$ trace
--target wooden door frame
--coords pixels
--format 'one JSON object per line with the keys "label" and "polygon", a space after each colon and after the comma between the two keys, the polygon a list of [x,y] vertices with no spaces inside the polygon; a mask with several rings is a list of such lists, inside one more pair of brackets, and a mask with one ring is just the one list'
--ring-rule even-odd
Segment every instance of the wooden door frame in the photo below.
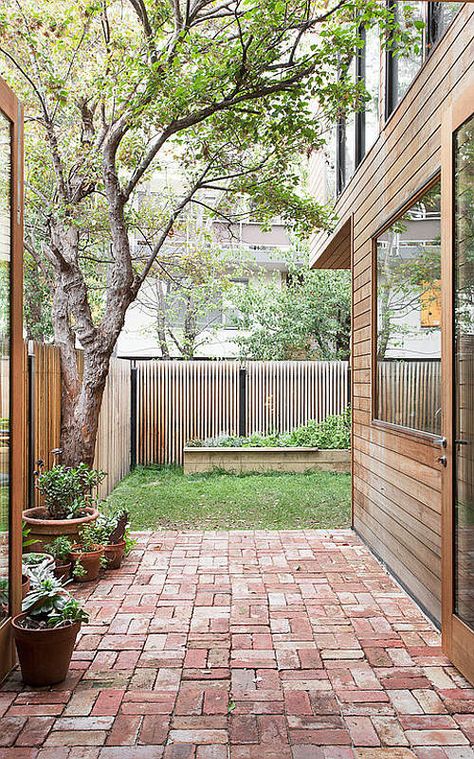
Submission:
{"label": "wooden door frame", "polygon": [[[21,585],[22,523],[24,466],[25,427],[23,321],[23,192],[24,186],[23,163],[23,118],[21,105],[15,95],[0,76],[0,111],[11,123],[12,152],[11,192],[12,210],[10,277],[11,285],[10,308],[10,413],[10,437],[9,470],[10,498],[10,527],[9,531],[10,565],[10,608],[13,615],[21,610]],[[10,617],[0,625],[0,681],[14,665],[15,659],[11,633]]]}
{"label": "wooden door frame", "polygon": [[442,276],[442,389],[443,431],[447,441],[446,451],[447,466],[443,475],[442,495],[442,627],[443,649],[454,665],[458,667],[468,679],[474,682],[474,632],[454,614],[454,529],[454,437],[455,433],[453,408],[454,351],[454,278],[453,175],[454,171],[453,134],[474,112],[474,79],[471,79],[460,96],[451,102],[443,115],[441,137],[442,192],[441,204]]}

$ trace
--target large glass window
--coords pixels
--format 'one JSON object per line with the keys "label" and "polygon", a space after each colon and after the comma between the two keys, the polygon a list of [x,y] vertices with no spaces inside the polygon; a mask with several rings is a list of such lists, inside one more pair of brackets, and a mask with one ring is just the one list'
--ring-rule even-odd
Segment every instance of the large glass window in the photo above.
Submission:
{"label": "large glass window", "polygon": [[376,140],[379,133],[379,101],[381,54],[380,33],[378,28],[372,28],[365,31],[365,45],[362,52],[361,59],[361,74],[365,82],[365,87],[370,98],[367,102],[364,111],[361,115],[361,121],[363,125],[363,146],[359,156],[360,161]]}
{"label": "large glass window", "polygon": [[[406,93],[411,83],[423,63],[423,44],[424,36],[422,27],[417,32],[417,41],[409,53],[401,55],[394,44],[387,54],[387,116],[391,113]],[[424,3],[420,2],[396,2],[395,7],[396,17],[400,27],[413,29],[416,22],[425,22]]]}
{"label": "large glass window", "polygon": [[454,138],[454,332],[455,442],[455,507],[454,511],[455,541],[455,612],[465,623],[474,629],[474,116],[456,131]]}
{"label": "large glass window", "polygon": [[[389,4],[394,7],[397,19],[403,29],[416,30],[415,43],[412,50],[406,54],[400,54],[394,44],[387,50],[386,69],[386,112],[387,118],[404,96],[424,61],[450,25],[463,3],[455,2],[413,2],[409,0],[405,2],[396,2],[388,0]],[[421,28],[416,29],[417,22],[423,22]]]}
{"label": "large glass window", "polygon": [[9,509],[10,504],[9,487],[10,404],[10,265],[11,243],[11,149],[10,122],[0,113],[0,621],[9,615]]}
{"label": "large glass window", "polygon": [[369,97],[363,109],[351,114],[339,121],[337,132],[337,193],[341,193],[365,155],[377,138],[379,131],[379,95],[380,73],[380,34],[377,28],[366,30],[362,28],[360,33],[364,43],[362,47],[354,57],[348,70],[346,76],[353,82],[362,80]]}
{"label": "large glass window", "polygon": [[427,45],[427,50],[428,54],[434,46],[444,34],[463,4],[462,2],[430,2],[428,5]]}
{"label": "large glass window", "polygon": [[439,435],[441,428],[440,376],[441,338],[441,307],[440,268],[441,264],[440,211],[440,186],[439,182],[430,189],[382,234],[376,239],[376,282],[377,302],[376,325],[376,418],[397,425]]}

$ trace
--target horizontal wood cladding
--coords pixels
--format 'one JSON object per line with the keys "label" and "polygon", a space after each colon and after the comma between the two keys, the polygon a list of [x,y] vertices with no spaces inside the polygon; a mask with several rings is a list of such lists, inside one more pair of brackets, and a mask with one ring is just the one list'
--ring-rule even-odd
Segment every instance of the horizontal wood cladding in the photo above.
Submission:
{"label": "horizontal wood cladding", "polygon": [[[341,220],[352,219],[353,249],[353,340],[352,347],[353,389],[353,452],[354,500],[353,523],[356,530],[433,618],[439,623],[441,604],[441,468],[437,460],[441,452],[435,440],[372,421],[371,355],[372,351],[372,240],[409,198],[440,170],[441,137],[440,129],[443,112],[452,99],[458,97],[474,75],[474,4],[463,8],[414,81],[405,97],[387,122],[381,134],[338,201],[336,210]],[[324,254],[320,248],[316,256]]]}

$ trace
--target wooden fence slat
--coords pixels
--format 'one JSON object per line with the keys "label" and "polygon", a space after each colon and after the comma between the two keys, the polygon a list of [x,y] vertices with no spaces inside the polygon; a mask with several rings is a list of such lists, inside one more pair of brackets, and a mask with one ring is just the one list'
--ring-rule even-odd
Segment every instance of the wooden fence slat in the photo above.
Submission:
{"label": "wooden fence slat", "polygon": [[[99,494],[101,498],[106,497],[117,483],[129,472],[131,447],[130,432],[130,366],[128,361],[112,358],[99,418],[97,442],[94,465],[108,473],[100,488]],[[51,466],[53,462],[51,451],[60,446],[60,434],[61,384],[59,351],[53,346],[33,343],[30,348],[33,357],[33,374],[31,378],[25,371],[24,391],[25,407],[28,411],[28,392],[29,382],[33,383],[34,414],[33,419],[28,419],[28,413],[24,414],[27,427],[25,440],[29,440],[28,425],[33,424],[33,438],[35,442],[34,461],[43,460],[46,466]],[[24,501],[28,505],[28,478],[25,478]],[[28,451],[25,450],[26,472],[29,467]],[[40,503],[36,493],[36,506]],[[25,344],[25,355],[28,348]]]}
{"label": "wooden fence slat", "polygon": [[239,423],[239,371],[242,366],[246,369],[247,393],[247,433],[287,432],[311,419],[322,420],[328,415],[341,413],[347,405],[348,362],[260,361],[165,361],[137,361],[137,407],[139,438],[137,442],[137,462],[143,464],[157,464],[182,463],[184,445],[192,438],[203,439],[220,435],[238,435]]}

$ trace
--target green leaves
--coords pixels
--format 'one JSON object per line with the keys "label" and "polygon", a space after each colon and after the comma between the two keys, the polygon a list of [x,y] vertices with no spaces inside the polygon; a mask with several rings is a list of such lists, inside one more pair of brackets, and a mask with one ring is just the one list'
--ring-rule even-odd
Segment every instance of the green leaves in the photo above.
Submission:
{"label": "green leaves", "polygon": [[92,469],[83,463],[74,468],[61,465],[56,465],[48,470],[43,470],[42,463],[38,462],[38,469],[35,473],[37,488],[44,498],[44,505],[50,519],[71,519],[81,514],[87,506],[94,506],[93,492],[107,475],[103,471]]}
{"label": "green leaves", "polygon": [[235,289],[231,296],[240,316],[236,320],[236,326],[247,334],[237,339],[242,358],[261,360],[317,359],[326,360],[347,358],[349,350],[350,320],[350,274],[345,271],[312,271],[308,268],[304,252],[296,250],[291,255],[286,286],[276,280],[269,283],[263,280],[252,283],[245,290]]}
{"label": "green leaves", "polygon": [[23,612],[27,614],[28,618],[39,625],[44,624],[48,627],[56,627],[75,622],[87,622],[89,617],[87,613],[76,599],[73,599],[65,589],[61,581],[56,578],[51,574],[46,574],[27,595],[24,600],[22,606]]}

